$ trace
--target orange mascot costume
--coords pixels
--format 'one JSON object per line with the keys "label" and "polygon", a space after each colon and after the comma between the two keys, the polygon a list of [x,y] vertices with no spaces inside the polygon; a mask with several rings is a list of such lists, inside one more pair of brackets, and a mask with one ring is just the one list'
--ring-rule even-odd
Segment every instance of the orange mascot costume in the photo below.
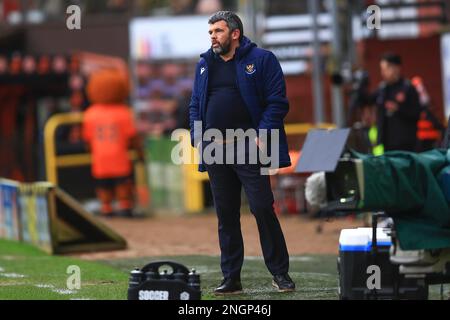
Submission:
{"label": "orange mascot costume", "polygon": [[[95,181],[97,197],[101,203],[101,214],[106,217],[110,217],[114,215],[131,216],[133,205],[133,183],[132,179],[133,167],[127,151],[131,146],[137,150],[141,161],[143,157],[132,112],[125,102],[129,94],[128,82],[125,76],[117,71],[109,70],[104,70],[92,74],[87,85],[87,95],[90,101],[91,105],[84,114],[82,133],[92,155],[92,175]],[[113,210],[112,202],[115,198],[118,200],[119,212]]]}

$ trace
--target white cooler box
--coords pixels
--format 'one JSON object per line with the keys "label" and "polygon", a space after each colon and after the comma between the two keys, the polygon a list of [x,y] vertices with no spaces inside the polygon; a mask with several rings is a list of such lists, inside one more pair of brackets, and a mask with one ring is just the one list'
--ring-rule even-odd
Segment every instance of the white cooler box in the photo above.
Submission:
{"label": "white cooler box", "polygon": [[398,273],[398,266],[391,263],[390,258],[391,238],[389,234],[390,229],[377,228],[376,239],[377,237],[377,244],[376,253],[372,249],[372,228],[358,228],[354,229],[345,229],[341,231],[339,242],[338,273],[339,273],[339,296],[341,300],[395,299],[428,299],[428,287],[423,279],[407,279]]}

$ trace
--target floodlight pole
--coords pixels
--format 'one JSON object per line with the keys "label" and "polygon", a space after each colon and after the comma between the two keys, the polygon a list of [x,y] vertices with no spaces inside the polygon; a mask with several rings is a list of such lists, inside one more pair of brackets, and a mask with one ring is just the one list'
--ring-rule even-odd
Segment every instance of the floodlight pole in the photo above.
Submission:
{"label": "floodlight pole", "polygon": [[325,121],[324,111],[323,90],[323,85],[322,83],[323,79],[321,46],[319,36],[318,16],[319,12],[318,1],[316,0],[308,0],[308,7],[312,21],[312,25],[313,41],[312,45],[313,49],[312,55],[313,65],[312,71],[313,81],[312,85],[313,87],[313,97],[314,105],[313,103],[314,113],[314,120],[316,124],[324,123]]}

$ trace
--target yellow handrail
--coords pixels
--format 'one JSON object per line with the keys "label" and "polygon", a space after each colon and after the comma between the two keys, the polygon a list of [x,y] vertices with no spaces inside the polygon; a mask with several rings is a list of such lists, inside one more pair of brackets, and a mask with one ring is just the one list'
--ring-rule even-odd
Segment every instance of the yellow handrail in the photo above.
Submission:
{"label": "yellow handrail", "polygon": [[[56,185],[58,184],[58,173],[57,175],[58,163],[62,157],[58,157],[56,153],[56,144],[55,137],[57,129],[61,126],[64,125],[82,123],[83,113],[71,113],[65,113],[52,116],[47,122],[44,129],[45,153],[46,175],[48,181]],[[90,156],[86,154],[87,155],[83,155],[85,162],[89,157],[89,164],[90,162]],[[64,156],[63,160],[72,157],[72,155],[69,156]]]}
{"label": "yellow handrail", "polygon": [[[46,180],[58,186],[58,168],[62,168],[82,166],[91,164],[91,156],[89,153],[65,155],[58,156],[56,150],[56,143],[55,138],[57,129],[64,125],[81,124],[83,119],[83,112],[72,112],[70,113],[65,113],[52,116],[47,122],[44,129],[44,133],[45,147],[44,145],[46,173],[47,179]],[[134,160],[136,157],[136,151],[130,151],[130,157]]]}

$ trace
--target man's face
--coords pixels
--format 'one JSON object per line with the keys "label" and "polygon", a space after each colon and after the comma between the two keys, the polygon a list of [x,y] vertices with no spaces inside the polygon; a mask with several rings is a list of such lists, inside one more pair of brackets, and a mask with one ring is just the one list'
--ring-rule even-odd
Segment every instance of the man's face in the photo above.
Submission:
{"label": "man's face", "polygon": [[231,48],[232,34],[229,29],[225,21],[222,20],[210,25],[209,28],[209,32],[211,40],[213,52],[217,54],[224,55],[229,52]]}
{"label": "man's face", "polygon": [[380,67],[381,75],[384,81],[391,83],[397,81],[400,76],[400,66],[393,64],[392,64],[384,60],[380,62]]}

